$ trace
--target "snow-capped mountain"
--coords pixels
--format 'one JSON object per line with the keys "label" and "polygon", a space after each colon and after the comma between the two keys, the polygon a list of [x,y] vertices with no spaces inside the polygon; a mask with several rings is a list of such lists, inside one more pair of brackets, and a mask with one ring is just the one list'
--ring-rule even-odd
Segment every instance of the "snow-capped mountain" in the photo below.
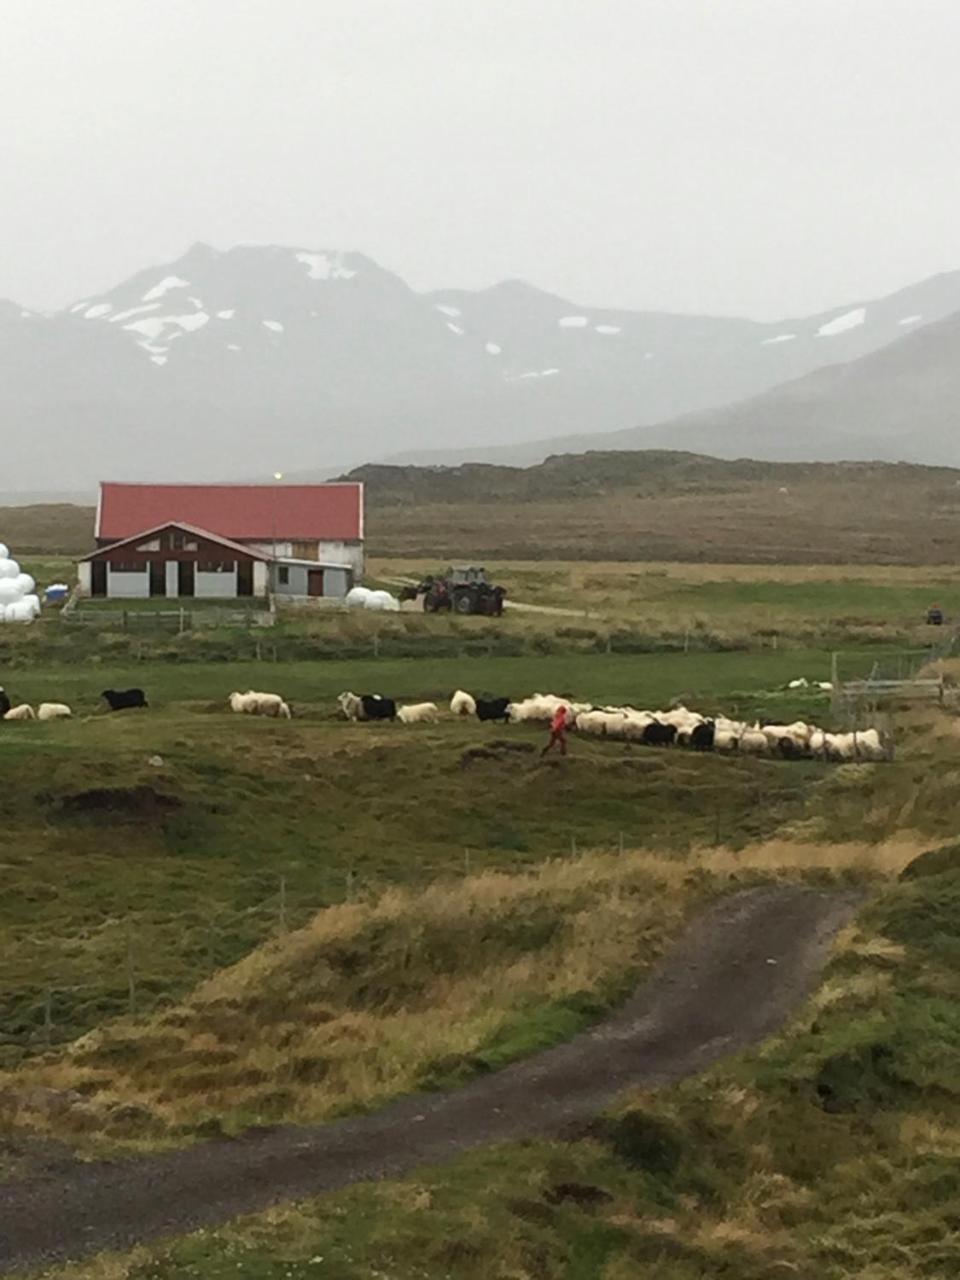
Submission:
{"label": "snow-capped mountain", "polygon": [[960,272],[939,276],[885,298],[779,324],[580,306],[515,280],[480,291],[415,292],[404,281],[361,254],[274,246],[237,247],[223,252],[198,243],[177,261],[146,269],[111,289],[48,316],[0,301],[0,410],[6,490],[86,488],[100,478],[219,478],[335,468],[372,458],[442,449],[449,458],[473,457],[495,445],[533,460],[547,447],[527,442],[577,433],[580,438],[656,422],[750,397],[814,369],[864,356],[960,309]]}

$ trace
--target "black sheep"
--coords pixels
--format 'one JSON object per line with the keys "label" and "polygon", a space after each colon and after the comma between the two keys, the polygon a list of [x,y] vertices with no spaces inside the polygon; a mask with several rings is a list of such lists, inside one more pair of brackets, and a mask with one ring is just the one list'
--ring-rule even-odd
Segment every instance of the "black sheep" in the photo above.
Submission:
{"label": "black sheep", "polygon": [[0,719],[2,719],[11,708],[11,703],[9,697],[1,686],[0,689]]}
{"label": "black sheep", "polygon": [[108,702],[111,711],[116,711],[124,709],[147,707],[148,703],[145,695],[142,689],[135,688],[124,690],[103,690],[100,696]]}
{"label": "black sheep", "polygon": [[714,722],[708,720],[696,725],[690,735],[690,744],[693,750],[701,752],[706,752],[714,750],[715,730]]}
{"label": "black sheep", "polygon": [[509,718],[508,711],[511,701],[508,697],[486,699],[482,698],[476,699],[476,714],[479,721],[502,721],[506,723]]}
{"label": "black sheep", "polygon": [[396,704],[394,700],[377,695],[361,695],[360,699],[363,711],[363,718],[369,721],[384,720],[394,720],[396,716]]}
{"label": "black sheep", "polygon": [[677,734],[677,727],[672,724],[664,724],[655,720],[645,726],[642,736],[642,740],[646,745],[668,747],[674,744]]}

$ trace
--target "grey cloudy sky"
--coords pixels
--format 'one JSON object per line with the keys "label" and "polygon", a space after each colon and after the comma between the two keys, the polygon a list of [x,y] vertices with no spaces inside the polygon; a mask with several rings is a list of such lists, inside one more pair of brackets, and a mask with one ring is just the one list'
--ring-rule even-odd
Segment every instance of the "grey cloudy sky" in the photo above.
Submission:
{"label": "grey cloudy sky", "polygon": [[0,296],[48,308],[109,286],[136,269],[180,255],[193,241],[285,243],[365,251],[419,287],[483,285],[515,275],[585,303],[775,316],[808,311],[877,293],[960,264],[960,182],[958,176],[960,5],[956,0],[161,0],[0,0]]}

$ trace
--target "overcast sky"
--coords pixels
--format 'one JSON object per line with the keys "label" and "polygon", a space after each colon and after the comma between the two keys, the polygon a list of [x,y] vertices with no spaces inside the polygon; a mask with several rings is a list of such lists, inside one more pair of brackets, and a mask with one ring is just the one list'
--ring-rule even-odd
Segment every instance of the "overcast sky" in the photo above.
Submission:
{"label": "overcast sky", "polygon": [[516,275],[583,303],[742,314],[765,318],[801,313],[876,294],[960,264],[960,181],[958,175],[960,4],[957,0],[0,0],[0,294],[35,307],[53,307],[105,288],[144,266],[175,258],[192,243],[263,242],[361,250],[420,287],[479,286]]}

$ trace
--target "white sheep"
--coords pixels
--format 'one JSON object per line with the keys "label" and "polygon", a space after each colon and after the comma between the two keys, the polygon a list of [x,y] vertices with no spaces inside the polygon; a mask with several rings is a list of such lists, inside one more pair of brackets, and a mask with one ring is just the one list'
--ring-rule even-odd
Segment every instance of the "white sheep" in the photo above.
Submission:
{"label": "white sheep", "polygon": [[23,721],[36,719],[35,713],[32,707],[27,704],[22,704],[8,710],[3,717],[4,720],[13,721]]}
{"label": "white sheep", "polygon": [[450,702],[450,710],[453,715],[460,717],[468,717],[476,714],[476,701],[472,695],[462,690],[457,690],[452,696]]}
{"label": "white sheep", "polygon": [[439,718],[439,711],[437,705],[431,701],[417,704],[402,706],[397,709],[397,719],[406,724],[421,723],[436,723]]}
{"label": "white sheep", "polygon": [[359,696],[351,692],[342,692],[337,699],[341,711],[346,719],[356,722],[365,718],[362,701]]}
{"label": "white sheep", "polygon": [[45,721],[59,719],[71,718],[72,714],[70,707],[65,704],[44,702],[39,705],[36,718],[41,721]]}
{"label": "white sheep", "polygon": [[769,754],[771,745],[767,735],[758,728],[748,728],[739,737],[739,751],[754,755],[764,755]]}
{"label": "white sheep", "polygon": [[233,692],[228,699],[230,707],[234,712],[239,713],[290,719],[291,713],[288,704],[278,695],[249,690],[245,693]]}

